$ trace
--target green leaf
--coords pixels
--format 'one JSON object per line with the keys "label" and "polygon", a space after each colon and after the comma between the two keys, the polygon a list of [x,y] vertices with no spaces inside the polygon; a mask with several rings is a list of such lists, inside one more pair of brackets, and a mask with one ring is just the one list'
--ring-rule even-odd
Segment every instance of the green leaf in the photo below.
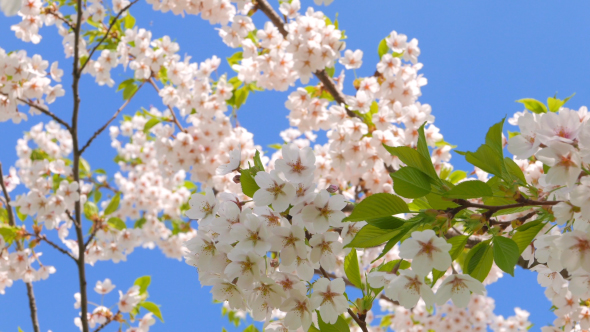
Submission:
{"label": "green leaf", "polygon": [[[399,263],[400,259],[397,259],[384,264],[378,268],[378,271],[385,272],[391,272],[395,266]],[[411,263],[405,260],[403,260],[399,267],[399,270],[403,270],[407,269],[411,267]]]}
{"label": "green leaf", "polygon": [[331,77],[333,77],[335,73],[335,68],[333,67],[329,67],[325,68],[326,73]]}
{"label": "green leaf", "polygon": [[413,167],[419,170],[434,180],[438,183],[440,183],[440,180],[433,165],[430,157],[426,157],[416,150],[406,146],[395,147],[391,147],[383,144],[386,150],[391,154],[398,157],[402,162],[408,166]]}
{"label": "green leaf", "polygon": [[139,219],[134,223],[134,228],[141,228],[146,222],[147,221],[146,218],[143,217]]}
{"label": "green leaf", "polygon": [[319,329],[322,332],[350,332],[350,329],[348,324],[341,314],[338,318],[335,324],[329,324],[323,321],[320,314],[319,310],[316,310],[317,314]]}
{"label": "green leaf", "polygon": [[140,306],[152,313],[162,321],[160,322],[164,322],[159,306],[152,302],[145,301],[140,303]]}
{"label": "green leaf", "polygon": [[519,249],[519,255],[523,253],[532,241],[545,225],[545,223],[541,220],[538,220],[526,223],[516,229],[516,233],[512,236],[512,240],[516,243]]}
{"label": "green leaf", "polygon": [[495,236],[493,239],[493,252],[494,260],[497,266],[502,270],[514,277],[514,268],[517,263],[520,256],[519,249],[518,245],[512,239],[500,236]]}
{"label": "green leaf", "polygon": [[147,134],[150,130],[150,129],[156,125],[161,122],[161,120],[156,118],[152,118],[148,120],[144,126],[143,132]]}
{"label": "green leaf", "polygon": [[398,214],[410,212],[406,203],[399,197],[395,195],[386,193],[378,193],[367,197],[357,205],[355,207],[350,216],[342,220],[345,221],[365,221],[378,218],[387,217]]}
{"label": "green leaf", "polygon": [[0,234],[6,243],[11,244],[14,240],[16,236],[16,232],[18,231],[18,228],[10,226],[2,226],[4,227],[0,227]]}
{"label": "green leaf", "polygon": [[151,282],[151,277],[149,276],[144,276],[137,278],[133,284],[139,286],[139,292],[140,294],[144,294],[147,290],[147,289]]}
{"label": "green leaf", "polygon": [[431,179],[421,171],[413,167],[403,167],[394,173],[389,173],[393,180],[393,187],[395,192],[402,197],[411,198],[417,198],[425,196],[431,192]]}
{"label": "green leaf", "polygon": [[118,208],[120,204],[121,193],[117,193],[111,200],[105,210],[104,213],[105,216],[110,214],[116,211]]}
{"label": "green leaf", "polygon": [[455,184],[461,180],[465,179],[467,177],[467,173],[464,171],[460,170],[456,170],[450,174],[448,179],[451,183]]}
{"label": "green leaf", "polygon": [[379,43],[378,48],[378,54],[380,59],[386,54],[389,52],[389,48],[386,41],[386,38],[385,38]]}
{"label": "green leaf", "polygon": [[404,228],[397,229],[395,230],[381,229],[372,225],[367,224],[358,232],[350,243],[344,247],[359,248],[367,248],[376,246],[388,241],[398,235],[402,232]]}
{"label": "green leaf", "polygon": [[111,217],[107,222],[109,226],[119,230],[122,230],[127,228],[125,223],[122,219],[115,217]]}
{"label": "green leaf", "polygon": [[319,330],[312,324],[309,329],[308,332],[322,332]]}
{"label": "green leaf", "polygon": [[451,199],[466,199],[479,198],[493,195],[492,189],[485,183],[481,181],[477,180],[472,180],[468,181],[465,181],[458,184],[447,192],[443,193],[443,197]]}
{"label": "green leaf", "polygon": [[490,146],[484,144],[479,147],[476,152],[467,152],[465,156],[467,161],[473,165],[478,167],[486,172],[490,173],[495,175],[502,176],[502,172],[503,156],[498,155]]}
{"label": "green leaf", "polygon": [[353,248],[350,252],[345,258],[344,264],[344,268],[346,276],[350,282],[360,289],[363,289],[362,284],[359,265],[358,260],[356,249]]}
{"label": "green leaf", "polygon": [[234,91],[234,95],[235,99],[234,106],[238,109],[243,105],[248,97],[249,93],[248,88],[247,90],[244,86]]}
{"label": "green leaf", "polygon": [[257,149],[254,158],[254,164],[257,169],[257,171],[264,171],[264,165],[263,165],[261,160],[259,151]]}
{"label": "green leaf", "polygon": [[549,111],[554,112],[558,112],[561,107],[565,104],[565,102],[559,99],[550,97],[547,99],[547,103]]}
{"label": "green leaf", "polygon": [[425,136],[424,130],[426,123],[425,121],[419,128],[418,131],[419,136],[418,137],[417,146],[417,150],[421,156],[422,155],[425,158],[429,160],[431,159],[431,156],[429,151],[428,148]]}
{"label": "green leaf", "polygon": [[524,104],[525,108],[529,110],[534,113],[540,114],[543,113],[547,113],[547,109],[545,105],[541,102],[535,99],[529,98],[524,98],[526,99],[522,99],[515,101]]}
{"label": "green leaf", "polygon": [[486,145],[489,145],[498,155],[503,155],[502,132],[505,119],[504,119],[490,127],[486,135]]}
{"label": "green leaf", "polygon": [[252,198],[255,192],[260,188],[255,181],[249,169],[245,169],[241,171],[240,175],[241,173],[240,179],[242,190],[245,195]]}
{"label": "green leaf", "polygon": [[414,226],[411,224],[404,227],[400,228],[399,227],[397,234],[395,235],[390,239],[388,241],[384,247],[380,255],[371,262],[372,263],[376,261],[384,256],[392,249],[394,245],[401,241],[406,235],[408,233],[412,230]]}
{"label": "green leaf", "polygon": [[428,209],[445,210],[449,208],[454,208],[459,206],[459,205],[451,201],[444,198],[438,194],[433,193],[429,193],[429,194],[425,196],[430,206],[431,207],[425,208]]}
{"label": "green leaf", "polygon": [[124,100],[128,100],[136,93],[138,89],[138,85],[137,85],[134,83],[133,83],[126,86],[123,91],[123,98]]}
{"label": "green leaf", "polygon": [[491,247],[488,240],[479,243],[470,250],[466,255],[463,268],[464,272],[470,275],[481,282],[486,278],[490,271],[493,263],[493,255]]}
{"label": "green leaf", "polygon": [[515,179],[519,180],[521,185],[526,185],[527,183],[526,179],[522,170],[511,158],[505,156],[504,160],[505,166],[508,173],[512,175]]}
{"label": "green leaf", "polygon": [[87,219],[92,220],[98,216],[98,207],[94,203],[90,201],[86,201],[84,205],[84,215]]}
{"label": "green leaf", "polygon": [[226,58],[229,65],[232,66],[239,63],[243,58],[243,53],[244,52],[240,51],[235,53],[230,57]]}
{"label": "green leaf", "polygon": [[382,229],[388,229],[390,230],[399,228],[403,226],[406,222],[406,220],[399,218],[391,216],[387,216],[389,217],[384,217],[373,219],[368,220],[367,223]]}
{"label": "green leaf", "polygon": [[134,26],[136,21],[134,17],[127,11],[127,14],[124,20],[124,25],[125,29],[132,29]]}

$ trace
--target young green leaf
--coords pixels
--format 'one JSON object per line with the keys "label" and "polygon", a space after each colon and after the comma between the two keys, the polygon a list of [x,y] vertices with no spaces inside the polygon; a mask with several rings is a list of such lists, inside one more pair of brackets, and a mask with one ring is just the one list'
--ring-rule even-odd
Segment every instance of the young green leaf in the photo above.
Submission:
{"label": "young green leaf", "polygon": [[359,265],[358,260],[356,249],[353,248],[350,252],[345,258],[344,264],[344,268],[346,276],[350,282],[360,289],[363,289],[362,284]]}
{"label": "young green leaf", "polygon": [[111,200],[108,205],[104,212],[104,214],[105,216],[110,214],[114,212],[118,209],[120,202],[121,193],[117,193]]}
{"label": "young green leaf", "polygon": [[493,195],[492,189],[485,183],[476,179],[471,181],[465,181],[458,184],[447,192],[443,193],[443,197],[451,199],[466,199],[479,198]]}
{"label": "young green leaf", "polygon": [[140,303],[140,306],[144,308],[150,312],[154,314],[154,316],[158,317],[162,323],[163,322],[164,322],[159,306],[152,302],[145,301]]}
{"label": "young green leaf", "polygon": [[398,229],[394,230],[381,229],[369,224],[363,227],[356,235],[350,243],[344,247],[357,248],[364,248],[373,247],[381,244],[391,239],[402,232],[403,228]]}
{"label": "young green leaf", "polygon": [[391,147],[383,144],[384,148],[393,155],[398,157],[402,162],[408,166],[414,167],[422,172],[440,184],[440,180],[432,163],[431,157],[426,157],[421,154],[416,150],[406,146],[395,147]]}
{"label": "young green leaf", "polygon": [[408,167],[403,167],[394,173],[389,173],[393,180],[394,191],[400,196],[408,198],[417,198],[425,196],[431,192],[431,179],[425,174],[416,168],[406,166]]}
{"label": "young green leaf", "polygon": [[543,113],[547,113],[547,107],[541,102],[535,99],[529,98],[524,98],[526,99],[522,99],[515,101],[524,104],[525,108],[529,110],[534,113],[540,114]]}
{"label": "young green leaf", "polygon": [[254,193],[260,188],[255,181],[249,169],[245,169],[240,172],[241,176],[240,177],[240,181],[243,193],[249,197],[253,197]]}
{"label": "young green leaf", "polygon": [[350,215],[342,221],[363,221],[396,215],[397,214],[410,212],[406,203],[399,197],[395,195],[386,193],[378,193],[367,197],[356,206]]}
{"label": "young green leaf", "polygon": [[519,255],[523,253],[532,241],[545,225],[545,223],[541,220],[537,220],[525,224],[521,226],[516,229],[516,233],[512,236],[512,240],[516,243],[519,249]]}
{"label": "young green leaf", "polygon": [[467,254],[464,262],[463,271],[478,280],[482,282],[488,275],[491,268],[493,264],[493,256],[492,249],[489,243],[489,240],[479,243],[470,250]]}
{"label": "young green leaf", "polygon": [[385,38],[379,43],[378,48],[378,54],[380,59],[386,54],[389,52],[389,48],[386,41],[386,38]]}
{"label": "young green leaf", "polygon": [[495,236],[493,239],[493,252],[494,260],[499,268],[514,277],[514,268],[517,263],[520,256],[519,249],[518,245],[512,239],[500,236]]}
{"label": "young green leaf", "polygon": [[149,276],[144,276],[137,278],[133,284],[139,286],[139,292],[140,294],[144,294],[147,290],[147,289],[151,282],[151,277]]}
{"label": "young green leaf", "polygon": [[115,217],[111,217],[107,222],[108,225],[116,229],[121,230],[125,229],[127,228],[125,223],[122,219]]}
{"label": "young green leaf", "polygon": [[371,219],[367,221],[367,223],[382,229],[390,229],[388,230],[396,229],[403,226],[406,222],[404,219],[396,218],[398,217],[389,216],[387,217],[383,217],[375,219]]}
{"label": "young green leaf", "polygon": [[98,215],[98,207],[94,203],[90,201],[86,201],[84,205],[84,215],[87,219],[92,220]]}

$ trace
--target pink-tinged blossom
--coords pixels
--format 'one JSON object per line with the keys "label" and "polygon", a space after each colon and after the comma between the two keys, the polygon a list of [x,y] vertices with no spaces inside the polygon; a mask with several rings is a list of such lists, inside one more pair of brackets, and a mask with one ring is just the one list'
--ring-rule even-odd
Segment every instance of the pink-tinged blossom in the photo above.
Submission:
{"label": "pink-tinged blossom", "polygon": [[436,304],[441,305],[445,304],[450,299],[452,300],[454,305],[460,308],[465,308],[468,304],[471,296],[471,292],[482,295],[485,293],[485,288],[481,282],[468,275],[460,274],[453,274],[445,279],[436,292],[435,299]]}
{"label": "pink-tinged blossom", "polygon": [[588,233],[578,230],[573,230],[573,231],[565,233],[559,237],[556,241],[557,246],[561,251],[560,261],[565,269],[572,273],[581,268],[590,273],[590,236]]}
{"label": "pink-tinged blossom", "polygon": [[270,174],[263,171],[258,172],[255,177],[255,181],[260,188],[254,194],[253,199],[257,206],[265,206],[272,205],[274,211],[281,212],[285,211],[289,206],[290,203],[295,195],[295,189],[292,184],[285,181],[278,176],[277,171],[273,170]]}
{"label": "pink-tinged blossom", "polygon": [[330,281],[328,278],[319,278],[313,285],[313,292],[310,299],[310,302],[313,308],[318,308],[323,321],[330,324],[335,324],[340,314],[344,313],[348,308],[348,302],[346,298],[343,294],[345,290],[345,284],[342,278],[337,278]]}
{"label": "pink-tinged blossom", "polygon": [[315,162],[316,160],[315,155],[312,149],[308,147],[301,149],[298,148],[294,143],[283,145],[281,150],[283,158],[276,160],[275,165],[276,170],[283,173],[286,179],[294,183],[299,183],[308,182],[313,176],[315,169]]}
{"label": "pink-tinged blossom", "polygon": [[393,300],[398,301],[403,306],[408,309],[415,307],[421,297],[427,306],[434,304],[434,294],[429,285],[424,282],[424,277],[411,270],[401,270],[399,276],[391,281],[385,290],[386,295]]}
{"label": "pink-tinged blossom", "polygon": [[554,141],[549,144],[548,147],[544,148],[536,154],[538,160],[551,167],[548,172],[546,178],[547,183],[557,185],[563,185],[570,186],[574,185],[582,169],[581,166],[581,160],[579,154],[571,145],[558,141]]}
{"label": "pink-tinged blossom", "polygon": [[450,266],[452,261],[449,252],[452,246],[443,239],[438,237],[432,230],[426,230],[421,232],[417,231],[411,234],[411,238],[404,241],[400,246],[400,258],[412,259],[412,270],[425,277],[434,268],[440,271],[446,271]]}

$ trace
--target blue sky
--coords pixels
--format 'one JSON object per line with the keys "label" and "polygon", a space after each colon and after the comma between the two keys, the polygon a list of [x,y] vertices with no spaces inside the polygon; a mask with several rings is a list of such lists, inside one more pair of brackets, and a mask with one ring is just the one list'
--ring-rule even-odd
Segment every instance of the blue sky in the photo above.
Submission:
{"label": "blue sky", "polygon": [[[544,100],[557,92],[562,97],[577,94],[567,105],[574,108],[589,104],[590,88],[589,2],[585,1],[469,1],[463,0],[439,2],[378,0],[366,1],[337,0],[330,6],[321,8],[330,18],[339,13],[340,28],[346,30],[348,49],[361,49],[365,52],[363,68],[357,71],[358,76],[369,75],[375,70],[378,42],[393,30],[418,39],[422,54],[419,59],[424,65],[422,72],[429,81],[419,101],[432,105],[435,122],[447,140],[462,150],[474,150],[481,143],[489,126],[521,109],[515,100],[528,97]],[[108,277],[122,290],[126,290],[137,276],[151,275],[150,300],[160,304],[166,324],[155,324],[152,331],[194,330],[199,331],[220,331],[222,325],[233,331],[220,312],[220,305],[213,305],[208,288],[200,288],[195,270],[183,262],[167,259],[157,250],[137,249],[125,262],[117,264],[101,262],[87,269],[89,289],[98,281]],[[190,16],[183,19],[170,13],[156,13],[142,0],[131,10],[139,26],[153,31],[156,38],[168,34],[180,44],[180,54],[190,54],[196,62],[215,54],[223,59],[234,52],[222,43],[215,28],[198,17]],[[72,321],[78,311],[73,308],[74,296],[78,286],[73,262],[45,247],[43,261],[56,266],[57,272],[47,280],[35,284],[42,331],[76,331]],[[551,322],[554,316],[548,311],[550,306],[537,283],[535,274],[518,268],[515,279],[507,275],[487,289],[496,300],[496,313],[508,316],[513,314],[513,307],[518,306],[531,312],[531,321],[538,327]],[[278,132],[287,127],[286,92],[256,92],[239,112],[240,123],[254,133],[256,143],[264,146],[281,141]],[[90,76],[84,76],[81,88],[81,140],[85,141],[122,103],[121,95],[106,87],[97,87]],[[50,62],[57,60],[68,75],[71,59],[64,60],[61,40],[53,27],[44,28],[42,41],[39,45],[23,44],[15,38],[9,27],[19,19],[0,17],[0,46],[6,50],[25,49],[31,54],[40,53]],[[0,331],[15,331],[19,325],[27,332],[31,330],[24,284],[17,281],[0,299]],[[21,124],[0,123],[0,159],[5,169],[16,161],[15,144],[25,130],[48,118],[36,116]],[[104,135],[93,144],[86,156],[93,168],[115,169],[110,161],[115,156],[108,137]],[[127,108],[127,113],[134,113],[139,107],[153,105],[162,109],[162,103],[153,92],[147,89],[139,94]],[[66,118],[70,118],[71,94],[67,90],[66,95],[53,105],[52,111]],[[452,162],[457,169],[471,170],[460,155],[454,155]],[[117,83],[129,77],[130,73],[116,72],[113,76]],[[105,303],[116,303],[117,297],[114,293],[107,296]],[[101,299],[90,291],[92,301],[97,302]],[[254,18],[259,24],[263,19],[259,12]],[[304,6],[313,5],[312,0],[302,0]],[[64,77],[64,87],[69,87],[70,81]],[[225,65],[220,72],[229,70]],[[352,76],[349,72],[348,85]]]}

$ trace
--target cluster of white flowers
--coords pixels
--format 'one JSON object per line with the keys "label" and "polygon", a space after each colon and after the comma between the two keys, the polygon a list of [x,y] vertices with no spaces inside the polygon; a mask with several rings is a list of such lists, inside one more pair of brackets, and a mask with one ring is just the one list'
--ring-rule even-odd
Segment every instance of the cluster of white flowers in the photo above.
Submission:
{"label": "cluster of white flowers", "polygon": [[[22,119],[27,120],[27,114],[18,111],[17,105],[28,102],[40,108],[45,109],[47,108],[46,104],[50,104],[54,102],[57,97],[62,97],[65,93],[61,84],[51,86],[52,80],[60,83],[63,71],[57,67],[57,62],[53,63],[49,69],[49,62],[44,60],[38,55],[29,58],[24,50],[7,54],[4,49],[0,48],[0,122],[11,120],[15,123],[19,123]],[[38,110],[31,107],[30,114],[39,114]]]}
{"label": "cluster of white flowers", "polygon": [[[107,278],[103,281],[97,281],[93,291],[102,296],[101,305],[95,304],[95,308],[88,315],[88,324],[92,329],[103,324],[120,319],[119,315],[125,313],[130,313],[140,302],[146,298],[145,293],[141,293],[139,285],[134,285],[124,293],[119,290],[119,300],[117,304],[117,312],[113,312],[109,307],[103,305],[105,296],[115,289],[116,285],[112,284],[111,280]],[[126,331],[133,332],[148,332],[150,328],[155,322],[154,314],[149,312],[137,320],[137,327],[131,327]],[[79,309],[81,305],[80,300],[80,292],[74,295],[76,301],[74,304],[74,309]],[[78,316],[74,321],[75,325],[82,329],[81,319]]]}
{"label": "cluster of white flowers", "polygon": [[[508,149],[519,159],[521,168],[526,169],[533,175],[528,179],[542,195],[561,202],[551,208],[557,227],[546,226],[539,234],[525,254],[531,265],[535,262],[542,263],[532,268],[539,273],[538,282],[546,289],[545,294],[557,309],[553,312],[558,316],[553,327],[545,327],[543,331],[590,329],[589,310],[584,302],[590,293],[590,212],[588,208],[590,200],[590,182],[587,177],[587,167],[590,155],[590,125],[588,121],[589,115],[586,107],[582,107],[577,111],[561,107],[558,112],[535,114],[526,111],[517,113],[509,122],[520,127],[520,133],[508,139]],[[547,169],[543,170],[544,164]]]}

